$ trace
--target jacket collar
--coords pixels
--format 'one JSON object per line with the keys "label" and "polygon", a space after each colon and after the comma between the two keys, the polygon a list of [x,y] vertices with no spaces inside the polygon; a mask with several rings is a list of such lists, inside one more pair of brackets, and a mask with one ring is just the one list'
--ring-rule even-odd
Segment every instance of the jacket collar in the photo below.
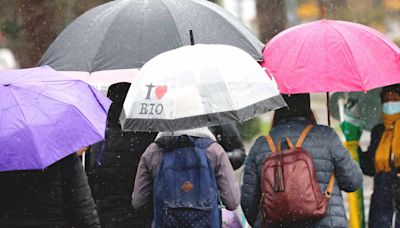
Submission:
{"label": "jacket collar", "polygon": [[276,126],[282,125],[284,124],[288,124],[290,122],[299,122],[305,124],[305,125],[312,124],[312,121],[310,119],[303,117],[290,117],[285,119],[278,121],[280,122],[277,122]]}

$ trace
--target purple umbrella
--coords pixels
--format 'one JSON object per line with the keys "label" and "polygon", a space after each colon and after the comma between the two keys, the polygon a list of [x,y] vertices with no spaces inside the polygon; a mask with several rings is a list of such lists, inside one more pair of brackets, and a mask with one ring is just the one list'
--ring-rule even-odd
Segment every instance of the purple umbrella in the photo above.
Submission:
{"label": "purple umbrella", "polygon": [[18,70],[0,70],[0,171],[43,169],[74,152],[82,147],[90,145],[104,139],[107,114],[111,101],[99,92],[87,84],[79,80],[71,79],[47,66]]}

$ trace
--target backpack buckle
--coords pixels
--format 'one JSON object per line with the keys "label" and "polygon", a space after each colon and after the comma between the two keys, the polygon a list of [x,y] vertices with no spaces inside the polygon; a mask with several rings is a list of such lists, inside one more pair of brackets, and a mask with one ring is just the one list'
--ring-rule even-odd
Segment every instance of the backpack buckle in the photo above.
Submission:
{"label": "backpack buckle", "polygon": [[332,193],[328,191],[325,191],[324,196],[329,199],[330,197],[331,199]]}

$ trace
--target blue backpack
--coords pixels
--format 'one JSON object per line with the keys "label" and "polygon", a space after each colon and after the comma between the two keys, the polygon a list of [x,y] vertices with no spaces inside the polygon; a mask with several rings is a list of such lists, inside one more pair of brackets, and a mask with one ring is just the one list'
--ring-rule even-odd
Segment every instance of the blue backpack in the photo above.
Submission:
{"label": "blue backpack", "polygon": [[209,139],[201,138],[195,139],[188,136],[179,136],[177,140],[182,137],[187,137],[188,144],[174,149],[169,150],[164,149],[164,156],[154,183],[153,192],[154,208],[155,212],[154,217],[155,227],[169,228],[170,227],[197,227],[195,228],[208,227],[217,228],[221,227],[221,213],[218,204],[218,194],[215,176],[211,164],[206,155],[206,148],[215,142]]}

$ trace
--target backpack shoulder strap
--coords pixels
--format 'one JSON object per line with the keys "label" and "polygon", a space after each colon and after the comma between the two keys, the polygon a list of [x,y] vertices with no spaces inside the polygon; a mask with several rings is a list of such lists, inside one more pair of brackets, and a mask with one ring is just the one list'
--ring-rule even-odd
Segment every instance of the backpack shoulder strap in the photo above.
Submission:
{"label": "backpack shoulder strap", "polygon": [[267,142],[271,150],[272,155],[273,154],[276,153],[277,149],[276,151],[276,147],[272,138],[269,134],[265,136]]}
{"label": "backpack shoulder strap", "polygon": [[324,195],[326,198],[330,198],[333,190],[335,178],[335,176],[333,172],[328,183],[327,189],[326,190],[324,194]]}
{"label": "backpack shoulder strap", "polygon": [[194,139],[192,138],[193,141],[195,146],[202,149],[206,149],[212,144],[217,142],[211,139],[206,138],[202,138]]}
{"label": "backpack shoulder strap", "polygon": [[291,149],[295,148],[294,144],[292,142],[289,137],[285,137],[286,139],[286,141],[290,149]]}
{"label": "backpack shoulder strap", "polygon": [[296,143],[296,147],[301,147],[305,139],[310,131],[313,127],[313,125],[309,124],[311,125],[309,125],[304,129],[299,138],[297,142]]}

